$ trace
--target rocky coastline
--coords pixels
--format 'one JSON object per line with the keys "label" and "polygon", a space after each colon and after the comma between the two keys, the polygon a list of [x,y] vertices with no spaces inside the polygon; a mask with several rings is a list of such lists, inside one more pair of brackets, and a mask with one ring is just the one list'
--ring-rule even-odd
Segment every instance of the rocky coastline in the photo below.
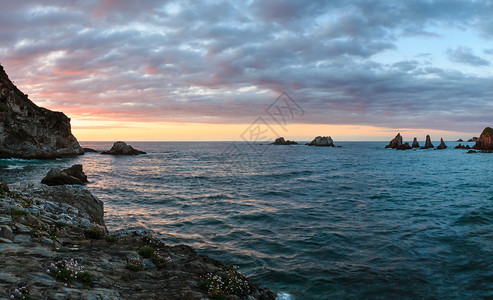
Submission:
{"label": "rocky coastline", "polygon": [[47,186],[43,184],[23,183],[8,186],[2,183],[0,189],[0,298],[7,299],[134,299],[276,299],[276,293],[257,287],[235,269],[211,258],[196,253],[192,248],[183,245],[171,246],[165,244],[148,231],[127,231],[109,232],[105,226],[103,203],[83,187],[74,185]]}

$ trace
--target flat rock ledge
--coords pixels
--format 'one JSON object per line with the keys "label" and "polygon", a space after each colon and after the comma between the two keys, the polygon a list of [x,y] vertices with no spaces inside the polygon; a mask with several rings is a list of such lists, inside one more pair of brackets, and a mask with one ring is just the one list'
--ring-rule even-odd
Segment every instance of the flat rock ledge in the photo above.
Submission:
{"label": "flat rock ledge", "polygon": [[[0,299],[20,298],[15,289],[29,295],[30,299],[200,299],[219,298],[213,282],[215,278],[235,278],[237,283],[233,288],[234,292],[223,296],[224,299],[276,299],[276,294],[266,289],[262,289],[251,283],[234,269],[206,256],[198,255],[192,248],[183,245],[175,246],[167,246],[149,231],[120,231],[116,233],[108,233],[102,219],[102,203],[91,195],[87,195],[83,187],[65,186],[50,187],[41,185],[21,185],[0,186]],[[84,204],[77,207],[73,205],[81,195],[85,195]],[[60,275],[56,271],[70,265],[64,269],[72,271]],[[67,203],[62,199],[71,198]]]}

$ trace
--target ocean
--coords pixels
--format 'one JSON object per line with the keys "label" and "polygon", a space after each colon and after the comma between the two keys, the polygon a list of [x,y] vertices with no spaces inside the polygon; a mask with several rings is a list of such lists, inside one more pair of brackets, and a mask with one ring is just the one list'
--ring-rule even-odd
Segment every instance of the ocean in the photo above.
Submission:
{"label": "ocean", "polygon": [[[110,230],[148,228],[154,230],[168,244],[188,244],[201,253],[238,267],[253,283],[290,295],[296,299],[340,299],[493,298],[493,154],[466,154],[465,150],[452,149],[456,142],[445,142],[450,147],[445,150],[416,150],[398,151],[384,148],[385,142],[335,142],[340,148],[309,147],[304,145],[278,146],[234,142],[134,142],[129,144],[149,154],[129,157],[109,156],[91,153],[78,157],[50,161],[5,159],[0,161],[0,180],[9,183],[28,180],[39,182],[52,166],[66,167],[81,163],[90,181],[86,187],[105,204],[105,223]],[[82,142],[82,146],[102,150],[108,150],[113,143],[95,142]]]}

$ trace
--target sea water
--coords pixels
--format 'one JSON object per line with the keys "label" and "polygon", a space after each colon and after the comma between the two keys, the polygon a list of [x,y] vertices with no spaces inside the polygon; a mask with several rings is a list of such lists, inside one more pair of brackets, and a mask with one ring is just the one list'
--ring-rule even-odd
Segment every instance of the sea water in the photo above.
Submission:
{"label": "sea water", "polygon": [[[493,298],[493,154],[466,154],[465,150],[452,149],[457,144],[449,141],[447,150],[413,150],[401,151],[386,149],[383,142],[339,142],[340,148],[309,147],[304,145],[280,146],[224,142],[182,142],[136,143],[132,146],[149,154],[138,156],[120,157],[89,153],[80,157],[50,161],[34,160],[0,160],[0,180],[9,183],[27,180],[38,181],[54,166],[67,167],[80,162],[90,181],[86,187],[105,203],[105,221],[110,230],[125,228],[148,228],[154,230],[167,244],[189,244],[200,253],[239,267],[254,283],[278,292],[286,299],[411,298]],[[111,147],[111,143],[80,143],[85,146],[105,151]]]}

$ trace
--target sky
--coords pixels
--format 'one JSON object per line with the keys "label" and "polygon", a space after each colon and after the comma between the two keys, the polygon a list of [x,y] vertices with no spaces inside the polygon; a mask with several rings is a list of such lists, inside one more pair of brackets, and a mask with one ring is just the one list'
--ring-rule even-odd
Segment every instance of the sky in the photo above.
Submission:
{"label": "sky", "polygon": [[309,140],[318,135],[330,135],[336,140],[390,140],[399,132],[409,141],[415,136],[422,141],[427,133],[435,140],[465,138],[480,134],[484,127],[493,125],[493,1],[426,0],[406,1],[371,0],[285,0],[208,1],[96,0],[11,1],[0,0],[0,62],[16,85],[38,105],[66,113],[72,120],[73,133],[80,140],[251,140],[253,131],[263,132],[266,139],[282,136],[290,139]]}

